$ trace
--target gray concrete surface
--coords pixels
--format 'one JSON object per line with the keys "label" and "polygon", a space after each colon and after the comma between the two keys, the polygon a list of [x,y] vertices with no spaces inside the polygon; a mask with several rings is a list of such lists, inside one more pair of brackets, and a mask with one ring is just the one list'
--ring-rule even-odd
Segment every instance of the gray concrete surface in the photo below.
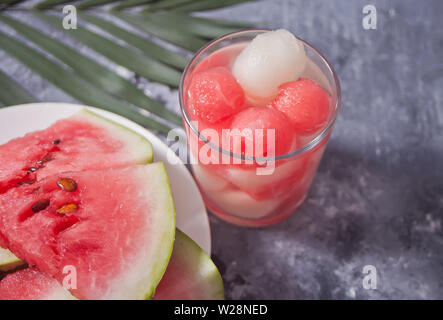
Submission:
{"label": "gray concrete surface", "polygon": [[[272,1],[268,0],[210,12],[203,15],[257,22],[266,26],[287,28],[322,51],[334,65],[341,81],[343,98],[342,110],[307,201],[295,215],[283,223],[263,229],[247,229],[229,225],[211,216],[211,227],[213,234],[213,257],[221,271],[225,282],[228,299],[443,299],[443,232],[442,228],[443,208],[443,36],[443,1],[379,0],[356,1],[336,0],[288,0]],[[2,52],[0,47],[0,68],[22,83],[41,101],[75,101]],[[141,80],[138,85],[173,109],[178,108],[176,91]],[[378,13],[377,30],[364,30],[362,26],[362,7],[368,4],[375,5]],[[378,273],[377,290],[365,290],[362,285],[364,265],[374,265]],[[76,44],[80,50],[117,70],[122,70],[81,45]],[[14,35],[12,30],[0,24],[0,29]],[[25,20],[22,13],[13,14]]]}

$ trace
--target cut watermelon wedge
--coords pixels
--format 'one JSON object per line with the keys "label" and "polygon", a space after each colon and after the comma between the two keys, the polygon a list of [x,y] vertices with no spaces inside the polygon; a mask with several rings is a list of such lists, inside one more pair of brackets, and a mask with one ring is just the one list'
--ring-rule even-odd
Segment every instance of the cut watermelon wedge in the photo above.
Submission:
{"label": "cut watermelon wedge", "polygon": [[0,146],[0,194],[5,192],[12,188],[25,184],[32,184],[37,180],[53,174],[69,171],[80,171],[89,169],[122,167],[133,164],[143,164],[152,162],[153,154],[152,146],[148,140],[134,132],[124,127],[103,118],[85,109],[69,118],[58,121],[45,130],[29,133],[23,137],[14,139],[5,144]]}
{"label": "cut watermelon wedge", "polygon": [[[222,278],[216,267],[209,257],[196,243],[183,233],[177,229],[173,253],[167,269],[154,295],[154,300],[190,300],[194,299],[205,300],[215,300],[224,299],[224,291]],[[31,268],[7,275],[0,283],[0,300],[35,300],[52,299],[57,300],[74,298],[58,282]]]}
{"label": "cut watermelon wedge", "polygon": [[8,271],[14,270],[21,266],[25,264],[25,262],[24,262],[18,258],[8,250],[0,248],[0,272],[10,272]]}
{"label": "cut watermelon wedge", "polygon": [[[77,288],[70,291],[79,299],[140,299],[149,298],[158,284],[167,266],[172,250],[175,226],[174,206],[168,179],[163,163],[104,170],[94,170],[61,174],[47,177],[29,185],[22,185],[0,195],[0,237],[6,247],[31,266],[36,266],[39,270],[62,283],[65,278],[64,270],[68,266],[75,267],[77,275]],[[60,187],[59,183],[62,178],[73,180],[78,188],[70,192]]]}
{"label": "cut watermelon wedge", "polygon": [[[12,140],[5,144],[0,146],[0,194],[5,192],[12,188],[25,184],[30,184],[49,175],[69,171],[79,171],[87,169],[119,167],[134,164],[145,164],[153,161],[153,152],[151,143],[145,138],[129,129],[102,117],[88,110],[84,109],[67,119],[60,120],[45,130],[30,133],[23,137]],[[0,271],[10,271],[24,264],[21,260],[14,256],[9,250],[0,248]],[[3,242],[0,234],[0,247]]]}
{"label": "cut watermelon wedge", "polygon": [[162,280],[157,288],[153,298],[155,300],[224,300],[224,290],[223,281],[217,268],[208,255],[191,239],[186,235],[177,229],[173,253],[165,274]]}
{"label": "cut watermelon wedge", "polygon": [[7,275],[4,279],[0,281],[0,300],[74,300],[75,298],[62,286],[55,280],[32,268],[29,268]]}

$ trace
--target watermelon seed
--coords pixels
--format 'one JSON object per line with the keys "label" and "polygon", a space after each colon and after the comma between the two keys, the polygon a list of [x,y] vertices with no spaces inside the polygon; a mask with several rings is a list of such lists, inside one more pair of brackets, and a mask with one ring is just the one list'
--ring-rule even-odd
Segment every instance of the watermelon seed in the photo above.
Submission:
{"label": "watermelon seed", "polygon": [[73,179],[69,178],[62,178],[57,181],[57,185],[63,190],[68,192],[72,192],[76,190],[77,188],[77,184]]}
{"label": "watermelon seed", "polygon": [[79,208],[78,207],[76,204],[68,204],[63,206],[56,211],[58,214],[63,215],[74,212],[75,211]]}
{"label": "watermelon seed", "polygon": [[50,202],[50,200],[40,200],[36,202],[32,205],[32,210],[35,214],[36,213],[45,209],[49,206]]}
{"label": "watermelon seed", "polygon": [[53,140],[52,143],[53,145],[57,145],[60,144],[61,140],[59,139],[55,139],[57,140]]}
{"label": "watermelon seed", "polygon": [[37,168],[36,167],[32,167],[28,169],[29,172],[33,172],[37,171]]}
{"label": "watermelon seed", "polygon": [[36,164],[40,167],[44,164],[54,159],[49,155],[46,155],[44,158],[36,162]]}
{"label": "watermelon seed", "polygon": [[17,185],[21,186],[22,185],[31,185],[35,183],[35,181],[31,180],[25,180],[27,181],[22,181],[17,183]]}

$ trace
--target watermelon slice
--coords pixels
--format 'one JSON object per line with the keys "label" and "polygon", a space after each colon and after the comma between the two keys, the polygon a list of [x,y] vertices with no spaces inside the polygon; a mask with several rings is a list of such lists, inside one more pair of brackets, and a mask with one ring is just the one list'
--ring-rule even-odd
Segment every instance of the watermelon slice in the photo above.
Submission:
{"label": "watermelon slice", "polygon": [[[133,131],[106,119],[88,110],[84,109],[71,117],[57,122],[45,130],[30,133],[23,137],[12,140],[5,144],[0,146],[0,194],[19,185],[34,183],[37,179],[65,171],[80,171],[85,169],[118,167],[133,164],[143,164],[152,162],[153,156],[152,146],[148,140]],[[7,250],[0,248],[0,267],[0,271],[8,271],[16,268],[24,263]],[[0,246],[1,248],[3,242],[0,234]]]}
{"label": "watermelon slice", "polygon": [[4,279],[0,281],[0,300],[74,300],[75,298],[62,286],[55,280],[33,268],[29,268],[7,275]]}
{"label": "watermelon slice", "polygon": [[[216,267],[209,257],[196,243],[183,233],[177,229],[173,253],[165,274],[156,290],[154,297],[155,300],[184,300],[199,299],[211,300],[224,299],[224,291],[222,279]],[[74,299],[58,282],[31,268],[7,275],[0,283],[0,300],[13,300]]]}
{"label": "watermelon slice", "polygon": [[134,164],[143,164],[152,162],[153,152],[150,142],[136,133],[124,127],[103,118],[85,109],[69,118],[58,121],[46,129],[30,133],[22,137],[14,139],[5,144],[0,146],[0,194],[5,192],[14,187],[25,184],[31,184],[37,180],[53,174],[69,171],[80,171],[88,169],[119,167]]}
{"label": "watermelon slice", "polygon": [[8,250],[0,248],[0,275],[1,277],[1,272],[8,272],[17,268],[25,264],[23,261],[18,258]]}
{"label": "watermelon slice", "polygon": [[191,239],[186,235],[177,229],[173,253],[165,274],[156,290],[153,299],[156,300],[224,300],[224,292],[223,281],[217,268],[208,255]]}
{"label": "watermelon slice", "polygon": [[0,237],[6,247],[31,266],[36,266],[39,270],[62,283],[65,278],[65,266],[74,266],[77,274],[77,288],[70,291],[79,299],[142,299],[151,296],[165,270],[169,260],[173,244],[175,225],[173,202],[167,175],[163,163],[133,166],[121,168],[64,173],[47,177],[30,184],[25,184],[10,190],[0,195]]}

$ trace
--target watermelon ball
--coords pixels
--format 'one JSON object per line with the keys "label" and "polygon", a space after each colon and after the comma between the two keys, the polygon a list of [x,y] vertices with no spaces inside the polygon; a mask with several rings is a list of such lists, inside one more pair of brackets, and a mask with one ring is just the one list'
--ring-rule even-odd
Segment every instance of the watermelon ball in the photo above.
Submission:
{"label": "watermelon ball", "polygon": [[274,31],[266,32],[259,35],[254,38],[237,57],[233,65],[233,74],[251,99],[255,101],[266,101],[266,104],[277,95],[279,85],[298,78],[305,68],[307,59],[303,43],[296,38],[292,33],[283,29]]}
{"label": "watermelon ball", "polygon": [[288,82],[280,86],[277,97],[271,102],[270,106],[275,109],[280,111],[286,115],[292,123],[297,134],[304,135],[311,135],[324,127],[328,119],[330,111],[330,105],[329,96],[327,92],[315,82],[309,79],[303,78],[298,79],[300,80]]}
{"label": "watermelon ball", "polygon": [[[254,157],[281,155],[287,153],[293,144],[295,136],[290,122],[284,114],[274,109],[259,107],[251,107],[244,110],[235,116],[232,122],[229,138],[231,139],[230,144],[231,152],[245,156]],[[268,154],[267,149],[268,129],[275,129],[275,150],[273,154]],[[255,149],[255,139],[260,139],[256,142],[263,145],[263,153]],[[256,129],[263,129],[263,137],[256,134]],[[241,139],[241,143],[234,144],[234,139]],[[270,151],[274,149],[271,146]],[[251,129],[246,131],[243,129]],[[249,148],[246,146],[254,146]],[[254,150],[251,154],[251,149]],[[225,135],[223,138],[226,139]]]}
{"label": "watermelon ball", "polygon": [[218,67],[200,72],[194,75],[188,91],[188,102],[191,113],[199,119],[212,123],[216,123],[237,113],[243,108],[245,101],[245,96],[243,90],[231,73],[229,69],[224,67]]}

